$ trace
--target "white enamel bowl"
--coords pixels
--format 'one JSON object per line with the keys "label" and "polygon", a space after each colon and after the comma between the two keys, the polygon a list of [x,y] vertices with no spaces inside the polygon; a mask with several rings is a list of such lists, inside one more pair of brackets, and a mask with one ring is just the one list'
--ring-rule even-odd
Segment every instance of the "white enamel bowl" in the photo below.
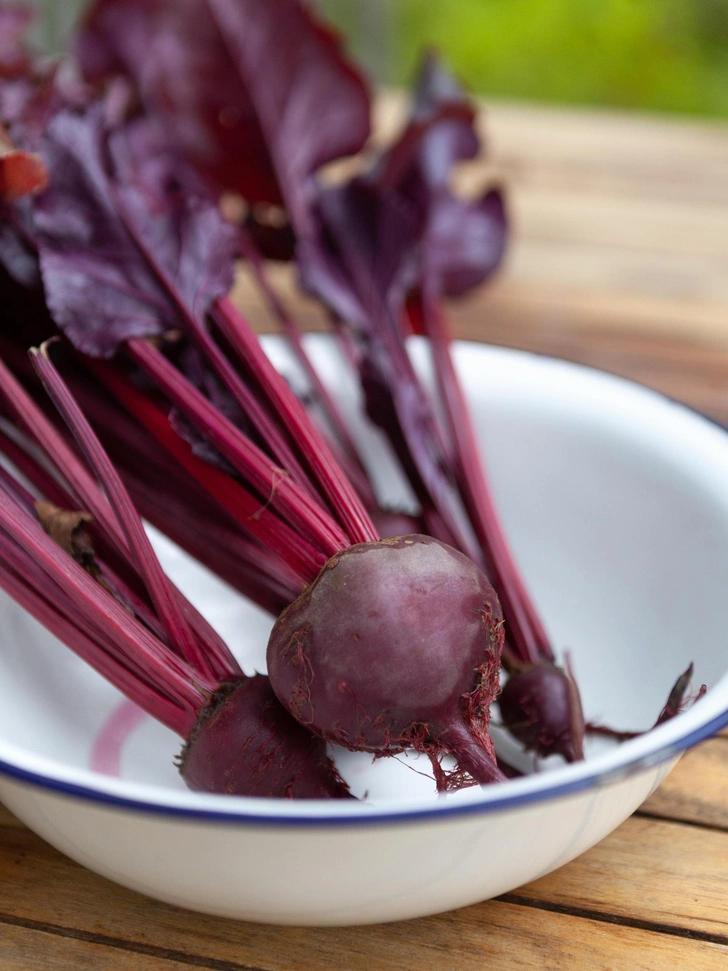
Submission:
{"label": "white enamel bowl", "polygon": [[[173,735],[146,717],[136,718],[117,693],[5,599],[0,603],[2,635],[0,658],[0,799],[32,829],[72,858],[118,883],[183,907],[246,920],[296,924],[353,924],[409,918],[460,907],[513,889],[564,864],[596,843],[623,821],[659,784],[682,751],[728,723],[728,433],[655,393],[602,373],[545,358],[475,345],[459,345],[457,359],[489,463],[494,491],[515,551],[558,651],[570,650],[589,718],[622,728],[645,729],[654,722],[677,675],[695,661],[695,684],[707,683],[707,696],[678,718],[620,747],[590,747],[588,762],[567,767],[554,760],[531,777],[442,799],[432,795],[432,784],[407,762],[336,755],[355,792],[369,796],[359,803],[286,802],[192,794],[183,787],[171,762],[180,745]],[[166,566],[237,651],[248,671],[262,667],[269,621],[163,541],[157,540]],[[347,409],[355,407],[355,387],[325,340],[313,339],[316,358]],[[375,433],[362,431],[362,441],[391,500],[407,496],[388,464],[387,449]],[[414,357],[426,360],[420,344]]]}

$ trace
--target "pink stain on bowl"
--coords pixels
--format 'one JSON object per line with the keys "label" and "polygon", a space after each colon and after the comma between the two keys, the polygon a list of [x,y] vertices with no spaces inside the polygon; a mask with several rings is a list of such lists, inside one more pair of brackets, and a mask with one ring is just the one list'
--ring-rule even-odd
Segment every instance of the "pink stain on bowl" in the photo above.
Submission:
{"label": "pink stain on bowl", "polygon": [[93,744],[89,758],[89,767],[94,771],[110,776],[121,777],[121,758],[124,745],[135,728],[148,716],[144,711],[131,701],[124,699],[112,712],[102,727]]}

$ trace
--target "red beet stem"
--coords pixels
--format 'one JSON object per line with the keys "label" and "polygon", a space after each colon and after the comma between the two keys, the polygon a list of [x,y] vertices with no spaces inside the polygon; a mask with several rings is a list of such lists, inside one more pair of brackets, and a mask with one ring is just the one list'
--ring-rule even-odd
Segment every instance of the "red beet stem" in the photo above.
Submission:
{"label": "red beet stem", "polygon": [[377,536],[370,518],[355,491],[338,466],[327,444],[294,394],[263,351],[257,338],[245,319],[228,298],[221,298],[215,304],[214,317],[223,334],[242,361],[255,376],[264,394],[285,426],[289,428],[316,479],[320,483],[338,518],[348,535],[346,545],[375,540]]}
{"label": "red beet stem", "polygon": [[[94,555],[94,561],[98,574],[98,578],[122,605],[126,607],[156,636],[162,640],[166,639],[165,631],[157,618],[150,610],[109,566]],[[0,486],[8,495],[12,499],[29,513],[39,516],[38,505],[40,501],[32,494],[4,468],[0,465]]]}
{"label": "red beet stem", "polygon": [[195,340],[207,359],[234,399],[265,443],[268,450],[278,464],[287,471],[293,482],[313,499],[319,498],[317,490],[302,468],[300,463],[276,424],[266,412],[264,407],[242,380],[231,363],[206,329],[201,325],[194,327],[193,333]]}
{"label": "red beet stem", "polygon": [[79,507],[88,510],[101,527],[117,544],[121,551],[126,552],[126,544],[118,522],[108,503],[98,489],[94,480],[58,431],[46,417],[0,358],[0,392],[10,410],[21,426],[25,427],[46,455],[52,455],[55,465],[60,469],[79,501]]}
{"label": "red beet stem", "polygon": [[214,519],[205,514],[209,503],[206,495],[202,494],[200,504],[192,505],[177,500],[132,473],[125,471],[124,478],[136,506],[142,515],[175,542],[242,594],[273,615],[277,615],[301,593],[302,584],[281,559],[263,546],[247,538],[230,523],[223,521],[224,513]]}
{"label": "red beet stem", "polygon": [[161,567],[140,519],[120,478],[86,419],[50,360],[47,343],[40,348],[31,350],[31,358],[48,394],[81,448],[89,464],[96,474],[123,531],[134,562],[171,641],[182,657],[206,677],[214,678],[214,671],[200,644],[195,637],[173,589]]}
{"label": "red beet stem", "polygon": [[32,511],[34,508],[35,497],[19,482],[2,466],[0,466],[0,487],[18,504],[25,507],[28,512]]}
{"label": "red beet stem", "polygon": [[[166,584],[177,602],[184,618],[201,644],[210,669],[216,678],[224,679],[239,675],[240,668],[224,642],[197,610],[187,600],[169,579],[165,578]],[[130,569],[136,577],[136,567],[132,559],[125,535],[116,517],[102,518],[108,507],[107,500],[83,466],[79,466],[72,480],[76,485],[75,491],[81,500],[81,505],[93,514],[106,540],[110,541],[121,559],[122,569]],[[32,416],[34,427],[39,433],[38,441],[48,457],[53,457],[58,468],[65,474],[79,461],[41,412],[30,402],[35,411]],[[77,507],[77,500],[58,484],[51,493],[43,492],[42,476],[39,487],[44,495],[63,508],[72,509]],[[90,410],[95,413],[105,410],[96,397]],[[151,629],[156,629],[136,606],[135,611]],[[27,460],[25,468],[32,474],[32,460]],[[15,391],[16,400],[18,391],[25,393],[16,382]],[[116,425],[123,424],[116,415]],[[163,631],[160,635],[162,640],[167,639]],[[39,475],[35,472],[35,481],[39,482]],[[133,606],[136,602],[130,592]],[[83,387],[88,398],[88,388]],[[26,395],[25,404],[30,403]],[[54,479],[45,483],[51,485]],[[30,414],[26,407],[25,414]],[[24,357],[24,363],[29,361]]]}
{"label": "red beet stem", "polygon": [[197,711],[216,684],[204,678],[162,644],[48,536],[37,521],[24,511],[0,490],[0,528],[37,563],[44,572],[62,591],[88,623],[118,645],[119,659],[125,664],[133,665],[143,676],[164,687],[174,700]]}
{"label": "red beet stem", "polygon": [[173,731],[186,738],[195,723],[195,711],[188,705],[182,707],[169,699],[114,657],[109,649],[103,649],[97,633],[93,638],[79,629],[77,615],[71,621],[54,605],[45,600],[38,591],[47,586],[47,582],[41,585],[24,579],[11,569],[10,563],[18,566],[20,549],[15,543],[9,549],[7,537],[0,533],[0,587],[40,623],[125,695]]}
{"label": "red beet stem", "polygon": [[[276,615],[301,592],[302,583],[279,556],[251,537],[209,494],[157,441],[152,434],[86,373],[81,380],[73,381],[72,392],[85,414],[89,415],[104,447],[120,473],[139,513],[202,563],[264,609]],[[57,504],[68,508],[69,499],[62,499]],[[174,494],[169,492],[169,482],[175,482]]]}
{"label": "red beet stem", "polygon": [[294,355],[309,381],[317,402],[321,405],[328,422],[343,450],[342,458],[350,481],[355,485],[367,508],[376,508],[376,500],[357,447],[338,404],[323,383],[306,350],[300,330],[279,295],[270,283],[263,260],[247,231],[240,228],[239,240],[241,251],[247,261],[252,274],[271,311],[279,322]]}
{"label": "red beet stem", "polygon": [[128,341],[127,346],[135,361],[158,386],[168,399],[185,414],[238,471],[249,485],[265,498],[265,502],[278,512],[290,525],[312,541],[327,557],[348,545],[347,536],[318,503],[291,481],[286,472],[277,466],[234,425],[221,414],[158,350],[145,340],[136,339]]}
{"label": "red beet stem", "polygon": [[35,458],[31,454],[25,443],[21,444],[20,435],[17,440],[0,429],[0,451],[35,488],[48,500],[63,508],[70,508],[73,504],[68,493],[45,467]]}
{"label": "red beet stem", "polygon": [[444,314],[432,301],[426,300],[419,304],[422,322],[432,350],[439,393],[454,451],[459,489],[478,540],[484,551],[492,581],[498,593],[508,624],[508,640],[521,661],[534,663],[543,658],[554,662],[554,655],[544,628],[529,596],[508,544],[492,499],[492,492],[481,460],[469,410],[452,360],[451,349],[452,340]]}
{"label": "red beet stem", "polygon": [[132,414],[166,450],[208,493],[232,518],[282,558],[294,574],[304,583],[312,581],[326,561],[325,555],[317,550],[230,476],[194,455],[190,446],[171,427],[168,416],[118,372],[107,365],[93,361],[94,372],[128,412]]}

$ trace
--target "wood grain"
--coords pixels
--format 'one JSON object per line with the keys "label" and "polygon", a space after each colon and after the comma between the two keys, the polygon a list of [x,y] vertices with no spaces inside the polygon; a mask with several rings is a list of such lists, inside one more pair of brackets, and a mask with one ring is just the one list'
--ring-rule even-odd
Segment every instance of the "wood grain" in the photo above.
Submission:
{"label": "wood grain", "polygon": [[[658,971],[675,966],[695,971],[717,971],[728,966],[728,730],[687,755],[640,812],[594,849],[562,869],[499,900],[428,919],[368,928],[315,930],[242,924],[180,911],[115,886],[67,860],[0,808],[0,966],[4,969],[131,968],[152,971],[190,966],[226,971],[350,971],[483,971],[586,971]],[[483,122],[490,147],[488,159],[462,167],[460,189],[472,193],[493,180],[506,184],[514,229],[512,247],[502,275],[484,292],[449,309],[457,335],[556,356],[614,372],[657,389],[728,424],[728,125],[497,103],[486,106]],[[303,327],[320,330],[327,324],[319,307],[297,294],[291,269],[276,266],[271,273]],[[259,329],[271,330],[271,318],[242,272],[234,294]],[[404,101],[389,97],[379,104],[380,139],[393,130]]]}
{"label": "wood grain", "polygon": [[50,967],[59,971],[128,971],[132,968],[136,971],[182,971],[190,966],[187,960],[183,963],[155,954],[147,954],[89,940],[66,936],[50,930],[10,924],[0,919],[0,967],[5,971],[46,971]]}
{"label": "wood grain", "polygon": [[642,806],[641,814],[688,822],[728,831],[728,737],[720,737],[705,743],[683,757],[676,767],[659,788]]}
{"label": "wood grain", "polygon": [[[649,819],[632,818],[601,844],[557,872],[510,895],[509,900],[558,908],[591,917],[637,923],[643,929],[670,929],[674,933],[699,935],[728,945],[728,929],[725,901],[728,890],[728,833]],[[120,888],[69,861],[22,827],[3,830],[0,842],[0,915],[122,940],[132,944],[146,944],[222,960],[232,960],[242,945],[266,948],[272,930],[178,911]],[[321,933],[334,940],[355,932],[300,930],[298,941],[315,941]],[[458,916],[420,922],[436,937]],[[394,931],[368,929],[357,934],[386,936]],[[420,932],[407,943],[412,947]]]}
{"label": "wood grain", "polygon": [[[53,947],[53,967],[71,967],[76,947],[84,960],[88,952],[110,963],[97,966],[117,968],[106,948],[127,952],[128,966],[161,970],[169,965],[142,962],[140,954],[162,957],[174,968],[178,962],[217,968],[254,968],[269,971],[330,971],[345,968],[349,971],[420,971],[425,967],[437,971],[482,971],[484,963],[493,971],[579,968],[610,969],[620,967],[657,971],[682,958],[693,971],[720,969],[728,958],[728,946],[635,926],[615,926],[608,921],[497,901],[422,920],[373,927],[336,929],[272,928],[186,913],[124,890],[75,866],[30,835],[16,843],[16,851],[34,872],[14,880],[15,893],[8,886],[0,903],[0,958],[5,947],[21,961],[29,954],[31,963],[15,963],[18,968],[36,968],[35,955]],[[50,927],[54,935],[79,934],[83,943],[65,943],[59,953],[56,940],[22,935],[7,918],[40,932]],[[0,877],[5,885],[8,875],[3,861]],[[94,942],[101,950],[87,952],[88,942]],[[27,900],[30,889],[36,901]],[[621,965],[628,953],[630,963]]]}
{"label": "wood grain", "polygon": [[513,899],[526,899],[604,913],[617,917],[668,927],[679,928],[714,936],[728,944],[728,914],[725,903],[728,895],[728,833],[702,828],[683,826],[675,822],[633,817],[593,849],[559,871],[525,887],[513,895]]}
{"label": "wood grain", "polygon": [[8,810],[0,803],[0,827],[21,827],[23,824]]}

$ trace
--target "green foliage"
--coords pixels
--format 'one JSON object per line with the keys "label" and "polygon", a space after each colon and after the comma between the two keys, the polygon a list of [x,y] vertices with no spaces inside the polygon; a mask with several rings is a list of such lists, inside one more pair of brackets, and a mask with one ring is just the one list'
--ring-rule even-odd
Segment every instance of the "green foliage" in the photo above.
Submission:
{"label": "green foliage", "polygon": [[[378,6],[380,29],[387,34],[391,52],[386,79],[402,83],[412,74],[419,50],[427,43],[439,47],[462,79],[476,92],[536,100],[728,115],[728,0],[324,0],[325,9],[339,18],[348,16],[348,28],[356,33],[364,7],[370,20]],[[380,63],[370,55],[369,60],[382,73]],[[362,52],[366,58],[372,45],[366,44]],[[382,12],[388,1],[389,13]]]}
{"label": "green foliage", "polygon": [[[318,0],[325,14],[335,20],[352,40],[354,48],[381,81],[403,83],[412,76],[420,49],[427,44],[439,47],[462,79],[477,93],[544,101],[608,105],[728,116],[728,0]],[[60,49],[83,0],[40,0],[41,15],[35,38],[47,49]]]}

